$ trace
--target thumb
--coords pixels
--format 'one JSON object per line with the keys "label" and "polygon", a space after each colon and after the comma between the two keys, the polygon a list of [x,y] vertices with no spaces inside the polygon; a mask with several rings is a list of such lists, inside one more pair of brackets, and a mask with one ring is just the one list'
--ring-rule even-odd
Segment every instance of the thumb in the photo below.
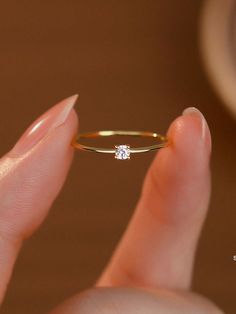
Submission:
{"label": "thumb", "polygon": [[41,223],[44,219],[51,205],[61,188],[66,177],[72,158],[73,150],[70,144],[77,128],[77,117],[74,110],[72,109],[78,95],[67,98],[53,107],[33,123],[26,131],[10,152],[0,159],[0,304],[2,300],[12,271],[12,269],[23,239],[30,235]]}

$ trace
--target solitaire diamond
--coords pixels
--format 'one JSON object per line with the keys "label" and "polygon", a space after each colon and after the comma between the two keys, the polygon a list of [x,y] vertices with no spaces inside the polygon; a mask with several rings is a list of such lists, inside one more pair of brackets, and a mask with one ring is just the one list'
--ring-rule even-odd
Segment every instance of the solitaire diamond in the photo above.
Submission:
{"label": "solitaire diamond", "polygon": [[119,145],[114,147],[116,148],[115,154],[115,158],[121,160],[130,159],[130,146],[128,145]]}

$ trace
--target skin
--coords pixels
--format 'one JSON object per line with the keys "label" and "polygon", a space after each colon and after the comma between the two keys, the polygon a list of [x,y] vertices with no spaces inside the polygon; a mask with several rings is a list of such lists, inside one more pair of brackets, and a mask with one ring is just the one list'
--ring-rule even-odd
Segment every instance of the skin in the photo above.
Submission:
{"label": "skin", "polygon": [[[51,313],[112,314],[124,313],[135,314],[159,313],[164,314],[223,314],[221,310],[209,300],[190,291],[196,246],[207,211],[210,194],[210,172],[209,163],[211,151],[211,139],[209,129],[203,116],[195,110],[189,110],[173,121],[168,130],[171,145],[158,151],[145,177],[141,194],[132,218],[111,260],[93,287],[87,291],[77,294],[54,309]],[[78,130],[78,117],[72,108],[65,121],[37,141],[32,148],[20,155],[18,146],[0,159],[0,303],[3,301],[16,259],[24,240],[36,230],[46,217],[51,205],[58,194],[64,182],[72,160],[74,151],[70,144],[72,138]],[[40,192],[45,186],[49,187],[45,193]]]}

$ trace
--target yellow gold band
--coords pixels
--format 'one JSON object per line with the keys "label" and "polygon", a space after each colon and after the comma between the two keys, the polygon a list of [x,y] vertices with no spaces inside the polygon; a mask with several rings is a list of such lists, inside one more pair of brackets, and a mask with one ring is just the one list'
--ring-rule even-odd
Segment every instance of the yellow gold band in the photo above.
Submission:
{"label": "yellow gold band", "polygon": [[[151,151],[159,149],[165,147],[168,143],[167,137],[154,132],[144,131],[125,131],[117,130],[115,131],[108,130],[104,131],[99,131],[91,132],[79,133],[75,140],[73,141],[72,146],[78,149],[91,152],[102,153],[110,153],[115,154],[115,159],[129,159],[130,153],[142,153]],[[158,143],[150,146],[130,148],[130,145],[119,145],[112,148],[104,148],[88,146],[81,143],[80,139],[84,138],[106,137],[110,136],[127,136],[144,137],[148,137],[155,138]]]}

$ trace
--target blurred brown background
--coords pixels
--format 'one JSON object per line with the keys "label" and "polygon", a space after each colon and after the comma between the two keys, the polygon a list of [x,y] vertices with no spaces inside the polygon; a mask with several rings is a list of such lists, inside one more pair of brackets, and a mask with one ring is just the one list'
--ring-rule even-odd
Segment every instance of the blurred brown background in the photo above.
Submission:
{"label": "blurred brown background", "polygon": [[[14,143],[26,127],[40,114],[61,99],[79,92],[80,99],[77,105],[81,130],[108,129],[147,129],[165,132],[170,122],[187,106],[197,106],[207,117],[213,136],[213,191],[209,214],[198,249],[194,282],[195,290],[211,298],[228,313],[236,313],[236,265],[232,256],[236,254],[235,169],[236,151],[235,122],[213,91],[205,74],[198,47],[198,26],[202,3],[198,1],[155,1],[149,0],[127,1],[110,0],[90,1],[14,1],[1,2],[0,21],[0,54],[1,154],[5,153]],[[118,162],[109,157],[78,152],[64,189],[55,203],[47,220],[36,234],[26,242],[18,260],[1,314],[45,313],[65,298],[92,285],[101,272],[126,226],[138,198],[145,171],[153,158],[153,154],[141,155],[128,162]]]}

